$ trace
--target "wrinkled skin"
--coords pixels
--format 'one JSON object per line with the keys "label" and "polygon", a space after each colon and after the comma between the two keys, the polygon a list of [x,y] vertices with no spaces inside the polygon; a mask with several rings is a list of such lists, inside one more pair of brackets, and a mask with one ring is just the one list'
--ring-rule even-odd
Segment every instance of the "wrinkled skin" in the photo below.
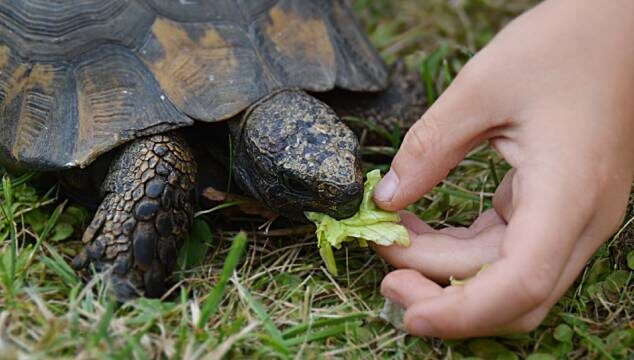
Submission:
{"label": "wrinkled skin", "polygon": [[358,141],[353,133],[327,105],[301,91],[287,91],[276,93],[252,107],[241,122],[229,123],[235,140],[235,154],[234,167],[237,180],[246,191],[279,213],[292,218],[303,218],[302,211],[315,211],[327,213],[336,218],[350,217],[355,213],[361,200],[363,186]]}

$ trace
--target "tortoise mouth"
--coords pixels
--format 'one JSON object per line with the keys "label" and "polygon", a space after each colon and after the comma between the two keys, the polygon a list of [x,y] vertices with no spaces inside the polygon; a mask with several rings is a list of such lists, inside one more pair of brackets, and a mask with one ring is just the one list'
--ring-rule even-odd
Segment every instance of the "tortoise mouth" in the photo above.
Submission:
{"label": "tortoise mouth", "polygon": [[339,189],[336,197],[323,201],[328,205],[323,212],[338,220],[348,218],[354,215],[358,210],[362,200],[363,194],[363,184],[360,177],[358,180]]}
{"label": "tortoise mouth", "polygon": [[296,220],[306,220],[304,214],[306,211],[324,213],[338,220],[348,218],[354,215],[358,210],[363,197],[363,186],[361,181],[359,181],[339,188],[335,194],[331,193],[325,194],[318,192],[299,192],[281,185],[276,185],[269,187],[267,191],[260,192],[258,197],[271,209],[284,217]]}
{"label": "tortoise mouth", "polygon": [[[295,203],[301,207],[301,208],[292,212],[303,215],[303,211],[310,211],[324,213],[338,220],[348,218],[354,215],[358,210],[362,200],[363,194],[363,186],[360,181],[349,185],[339,191],[336,197],[329,196],[325,198],[318,196],[310,198],[306,198],[307,201],[302,204],[300,203]],[[289,212],[282,210],[282,214],[286,214]]]}
{"label": "tortoise mouth", "polygon": [[339,220],[351,217],[358,211],[360,204],[362,200],[362,196],[360,194],[359,196],[349,200],[343,203],[338,204],[327,211],[326,210],[326,214],[338,220]]}

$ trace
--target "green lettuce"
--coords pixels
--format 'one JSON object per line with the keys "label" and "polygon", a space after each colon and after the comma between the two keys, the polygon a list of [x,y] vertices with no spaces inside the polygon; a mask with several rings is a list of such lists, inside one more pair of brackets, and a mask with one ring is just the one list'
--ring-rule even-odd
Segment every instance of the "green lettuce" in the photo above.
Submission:
{"label": "green lettuce", "polygon": [[342,243],[357,240],[360,246],[367,247],[367,240],[385,246],[395,244],[408,247],[410,243],[409,235],[405,227],[399,224],[400,220],[398,213],[379,209],[372,199],[375,187],[381,178],[380,170],[373,170],[367,174],[364,186],[364,195],[358,212],[348,219],[337,220],[323,213],[305,212],[305,216],[317,225],[316,234],[320,254],[329,272],[336,276],[338,273],[334,258],[332,247],[340,250]]}

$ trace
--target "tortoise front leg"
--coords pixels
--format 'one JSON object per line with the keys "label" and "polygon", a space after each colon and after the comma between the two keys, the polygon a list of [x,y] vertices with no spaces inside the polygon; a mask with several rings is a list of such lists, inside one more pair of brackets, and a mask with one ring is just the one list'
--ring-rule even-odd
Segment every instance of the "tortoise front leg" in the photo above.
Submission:
{"label": "tortoise front leg", "polygon": [[113,161],[101,187],[105,197],[98,209],[93,220],[86,230],[82,240],[86,246],[73,261],[73,268],[85,270],[91,262],[97,271],[106,272],[114,293],[118,300],[122,301],[139,296],[159,297],[167,290],[168,278],[174,269],[179,250],[190,229],[194,208],[197,167],[189,147],[181,137],[173,134],[151,136],[136,140],[123,148]]}

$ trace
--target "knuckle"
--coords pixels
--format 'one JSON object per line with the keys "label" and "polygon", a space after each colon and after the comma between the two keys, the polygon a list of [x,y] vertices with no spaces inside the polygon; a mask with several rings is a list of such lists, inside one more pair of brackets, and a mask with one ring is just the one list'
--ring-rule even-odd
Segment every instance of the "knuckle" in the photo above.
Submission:
{"label": "knuckle", "polygon": [[439,134],[438,119],[431,108],[408,132],[405,137],[403,143],[403,147],[410,157],[418,158],[426,155],[431,152],[431,151],[439,139]]}
{"label": "knuckle", "polygon": [[460,70],[454,80],[455,86],[459,86],[462,90],[468,89],[476,84],[482,83],[483,80],[486,80],[486,73],[480,72],[480,67],[477,61],[476,62],[474,57],[472,60],[467,62]]}
{"label": "knuckle", "polygon": [[403,148],[406,152],[409,157],[413,158],[417,158],[424,155],[426,152],[426,147],[427,147],[422,128],[421,125],[417,127],[413,127],[407,134],[404,139],[403,144]]}
{"label": "knuckle", "polygon": [[468,91],[470,95],[476,95],[481,94],[485,91],[496,87],[488,86],[492,81],[499,82],[500,79],[491,76],[492,69],[500,69],[499,58],[495,56],[490,56],[485,50],[481,50],[462,67],[454,80],[453,84],[460,87],[461,92]]}
{"label": "knuckle", "polygon": [[466,118],[457,119],[464,122],[465,121],[476,120],[483,129],[491,130],[508,125],[511,120],[510,117],[504,116],[507,111],[501,111],[502,108],[506,109],[502,100],[504,94],[500,94],[495,90],[500,87],[496,84],[491,84],[492,78],[490,72],[482,65],[482,61],[470,61],[462,69],[452,84],[456,89],[452,94],[454,97],[459,96],[463,104],[469,104],[469,110],[467,114],[472,119]]}
{"label": "knuckle", "polygon": [[460,70],[451,86],[458,88],[461,94],[468,98],[473,99],[472,104],[478,104],[477,98],[478,99],[482,98],[486,90],[492,88],[483,86],[485,84],[489,83],[491,77],[489,71],[484,70],[480,62],[471,60]]}
{"label": "knuckle", "polygon": [[488,83],[491,78],[490,66],[492,65],[490,62],[492,58],[484,56],[482,52],[480,52],[463,66],[456,78],[459,82],[458,84],[462,86],[473,87],[475,93],[481,92],[482,90],[481,84]]}
{"label": "knuckle", "polygon": [[525,269],[518,271],[518,278],[517,282],[521,296],[530,308],[536,307],[542,304],[549,296],[554,286],[551,273],[546,269],[542,270],[536,269]]}
{"label": "knuckle", "polygon": [[512,330],[517,332],[526,333],[531,332],[537,328],[543,321],[548,313],[549,310],[540,308],[536,313],[527,316],[522,319],[514,326]]}

